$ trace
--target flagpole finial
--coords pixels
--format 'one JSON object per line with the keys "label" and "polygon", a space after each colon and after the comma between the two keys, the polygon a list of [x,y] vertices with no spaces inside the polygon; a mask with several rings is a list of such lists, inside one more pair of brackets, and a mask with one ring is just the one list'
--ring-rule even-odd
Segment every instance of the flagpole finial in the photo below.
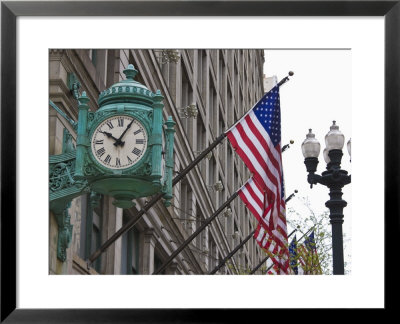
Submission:
{"label": "flagpole finial", "polygon": [[289,76],[293,76],[294,74],[294,72],[293,71],[289,71],[288,74],[288,76],[284,77],[277,85],[277,87],[279,87],[288,81],[289,81]]}

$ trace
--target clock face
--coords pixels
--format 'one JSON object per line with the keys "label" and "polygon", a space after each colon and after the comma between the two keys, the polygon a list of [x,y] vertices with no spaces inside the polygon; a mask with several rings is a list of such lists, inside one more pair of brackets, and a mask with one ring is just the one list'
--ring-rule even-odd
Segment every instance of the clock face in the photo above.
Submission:
{"label": "clock face", "polygon": [[94,131],[91,140],[91,147],[92,153],[96,160],[102,165],[110,169],[123,169],[128,168],[136,164],[143,156],[147,148],[147,134],[145,128],[138,120],[129,116],[121,115],[119,116],[114,116],[103,121]]}

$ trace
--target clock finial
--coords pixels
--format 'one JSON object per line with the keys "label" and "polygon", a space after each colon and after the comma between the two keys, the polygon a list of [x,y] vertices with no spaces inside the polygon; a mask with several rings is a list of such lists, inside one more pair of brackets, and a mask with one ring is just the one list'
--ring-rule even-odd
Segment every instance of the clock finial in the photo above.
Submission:
{"label": "clock finial", "polygon": [[128,80],[134,80],[134,79],[138,72],[135,68],[133,64],[129,64],[128,66],[123,72]]}
{"label": "clock finial", "polygon": [[87,97],[86,91],[83,91],[81,95],[78,99],[79,103],[85,105],[91,100]]}

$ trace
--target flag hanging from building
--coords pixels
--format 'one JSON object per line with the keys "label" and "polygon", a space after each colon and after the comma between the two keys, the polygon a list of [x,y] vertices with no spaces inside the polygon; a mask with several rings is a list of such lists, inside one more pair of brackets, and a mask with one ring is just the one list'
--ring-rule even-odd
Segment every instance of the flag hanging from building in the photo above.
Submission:
{"label": "flag hanging from building", "polygon": [[295,275],[298,275],[298,261],[297,246],[296,235],[295,235],[289,246],[290,265],[290,266],[292,270]]}
{"label": "flag hanging from building", "polygon": [[268,270],[267,274],[270,275],[276,275],[280,274],[280,269],[279,271],[278,265],[277,267],[274,263],[270,270]]}
{"label": "flag hanging from building", "polygon": [[282,214],[285,218],[285,203],[283,183],[283,178],[281,154],[281,127],[279,86],[275,86],[259,100],[259,101],[250,111],[231,128],[225,132],[232,146],[253,174],[253,177],[266,193],[266,198],[267,206],[272,205],[271,212],[272,216],[268,227],[272,229],[278,227],[279,215]]}
{"label": "flag hanging from building", "polygon": [[302,274],[307,275],[315,275],[322,274],[322,270],[319,262],[319,258],[317,252],[316,245],[314,237],[314,231],[312,231],[310,235],[304,240],[304,243],[299,246],[299,255],[298,259],[302,269]]}
{"label": "flag hanging from building", "polygon": [[287,235],[286,219],[280,213],[278,220],[277,227],[272,229],[269,227],[271,215],[272,205],[265,206],[265,195],[260,185],[255,180],[251,178],[242,187],[239,191],[239,196],[258,221],[258,225],[254,235],[254,237],[259,245],[264,249],[271,259],[279,268],[283,274],[288,274],[289,270],[289,255],[287,247],[288,242]]}

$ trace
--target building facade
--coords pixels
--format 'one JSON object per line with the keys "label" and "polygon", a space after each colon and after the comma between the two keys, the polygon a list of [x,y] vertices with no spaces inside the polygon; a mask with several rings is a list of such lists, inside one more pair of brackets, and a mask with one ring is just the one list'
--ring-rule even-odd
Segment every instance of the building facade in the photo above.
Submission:
{"label": "building facade", "polygon": [[[264,93],[263,76],[264,50],[235,50],[199,49],[177,50],[58,49],[49,51],[49,99],[54,104],[49,106],[49,155],[62,154],[66,146],[76,144],[76,131],[70,121],[77,121],[78,113],[77,95],[84,90],[90,99],[90,111],[96,111],[99,93],[124,78],[123,71],[130,63],[140,72],[135,79],[154,92],[159,88],[164,98],[163,117],[171,116],[175,122],[175,175],[179,173],[221,134],[253,106]],[[133,228],[119,238],[89,267],[86,261],[97,249],[141,209],[149,198],[137,198],[135,207],[127,209],[116,208],[112,203],[112,198],[89,192],[73,200],[68,210],[69,225],[62,224],[51,211],[49,218],[49,274],[151,274],[221,205],[251,176],[226,139],[173,187],[172,206],[166,207],[160,202],[150,209]],[[183,250],[165,270],[163,274],[207,274],[255,228],[255,219],[237,197],[232,203]],[[251,238],[216,274],[243,274],[257,266],[266,255]],[[61,227],[70,225],[70,238],[64,245],[66,258],[62,261],[59,256]],[[255,273],[263,273],[263,267]]]}

